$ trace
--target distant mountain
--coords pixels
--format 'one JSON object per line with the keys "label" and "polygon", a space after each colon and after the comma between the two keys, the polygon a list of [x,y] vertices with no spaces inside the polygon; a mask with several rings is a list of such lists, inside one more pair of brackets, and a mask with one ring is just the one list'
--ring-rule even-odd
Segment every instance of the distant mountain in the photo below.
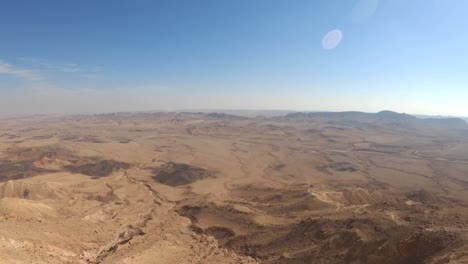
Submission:
{"label": "distant mountain", "polygon": [[369,126],[384,125],[412,125],[416,126],[420,125],[437,129],[468,129],[468,125],[462,118],[427,118],[421,119],[411,115],[386,110],[376,113],[367,113],[354,111],[342,112],[300,112],[287,114],[284,118],[294,120],[314,120],[314,119],[323,121],[323,119],[331,123],[346,125],[365,125]]}
{"label": "distant mountain", "polygon": [[376,113],[369,113],[354,111],[348,111],[346,112],[306,112],[290,113],[285,116],[286,119],[327,119],[331,122],[344,123],[344,124],[352,122],[353,123],[376,124],[380,123],[387,124],[402,124],[416,121],[416,117],[410,115],[397,113],[390,111],[383,111]]}
{"label": "distant mountain", "polygon": [[246,110],[212,109],[186,109],[184,110],[179,110],[179,112],[190,112],[211,113],[223,113],[231,115],[241,116],[253,118],[254,117],[263,117],[267,118],[274,117],[283,116],[289,113],[296,112],[298,111],[288,110]]}
{"label": "distant mountain", "polygon": [[428,126],[437,127],[442,127],[456,129],[463,129],[468,128],[468,123],[464,120],[460,118],[427,118],[423,119],[419,119],[420,122]]}
{"label": "distant mountain", "polygon": [[209,113],[205,115],[207,116],[206,117],[213,119],[231,120],[245,120],[250,118],[243,116],[234,115],[223,113]]}

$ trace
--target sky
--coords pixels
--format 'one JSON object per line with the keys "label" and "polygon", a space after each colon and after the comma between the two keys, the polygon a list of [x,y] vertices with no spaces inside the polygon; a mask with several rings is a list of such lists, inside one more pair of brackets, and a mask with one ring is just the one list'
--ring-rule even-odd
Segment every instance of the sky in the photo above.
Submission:
{"label": "sky", "polygon": [[191,109],[269,109],[311,111],[342,111],[351,110],[375,112],[385,109],[414,114],[468,116],[468,1],[464,0],[223,0],[166,0],[162,1],[122,0],[103,1],[87,0],[74,1],[52,0],[2,1],[0,12],[0,115],[21,114],[80,113]]}

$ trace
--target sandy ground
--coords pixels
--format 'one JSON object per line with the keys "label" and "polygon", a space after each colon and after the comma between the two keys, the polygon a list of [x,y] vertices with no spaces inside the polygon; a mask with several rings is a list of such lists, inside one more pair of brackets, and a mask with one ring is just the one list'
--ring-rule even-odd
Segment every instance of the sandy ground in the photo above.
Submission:
{"label": "sandy ground", "polygon": [[226,115],[179,113],[150,114],[120,114],[85,116],[20,118],[0,120],[0,258],[3,263],[468,263],[468,135],[467,131],[440,130],[414,125],[372,125],[332,122],[326,119],[296,120],[273,118],[244,118]]}

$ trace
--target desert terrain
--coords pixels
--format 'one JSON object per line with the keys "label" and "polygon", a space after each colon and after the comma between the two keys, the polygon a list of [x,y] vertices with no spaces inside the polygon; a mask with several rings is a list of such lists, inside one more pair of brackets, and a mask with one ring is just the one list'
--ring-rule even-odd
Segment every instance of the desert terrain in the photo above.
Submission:
{"label": "desert terrain", "polygon": [[4,263],[297,263],[468,263],[468,125],[460,119],[417,119],[413,116],[385,111],[375,114],[353,112],[331,113],[290,113],[275,117],[250,115],[246,117],[222,113],[171,112],[165,113],[123,113],[92,115],[19,117],[0,119],[0,260]]}

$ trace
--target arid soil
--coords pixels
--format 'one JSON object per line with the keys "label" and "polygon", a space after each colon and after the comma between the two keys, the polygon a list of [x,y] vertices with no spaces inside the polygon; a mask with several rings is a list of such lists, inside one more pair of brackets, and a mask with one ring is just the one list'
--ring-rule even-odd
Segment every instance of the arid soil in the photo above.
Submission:
{"label": "arid soil", "polygon": [[378,114],[347,113],[294,113],[281,117],[246,117],[213,113],[128,113],[55,117],[33,117],[0,119],[0,263],[323,263],[468,263],[468,128],[459,120],[417,120],[411,116],[386,111]]}

